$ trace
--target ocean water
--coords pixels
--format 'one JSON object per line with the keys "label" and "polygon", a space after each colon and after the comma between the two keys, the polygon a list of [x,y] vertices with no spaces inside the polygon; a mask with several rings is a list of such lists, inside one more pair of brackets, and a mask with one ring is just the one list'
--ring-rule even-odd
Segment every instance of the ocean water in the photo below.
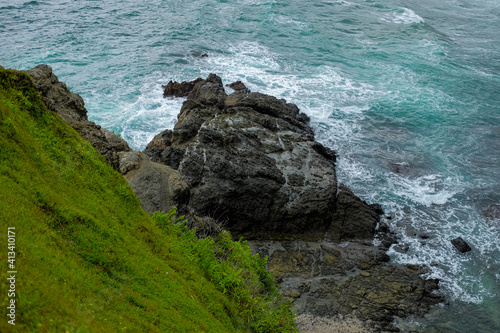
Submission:
{"label": "ocean water", "polygon": [[[320,1],[298,0],[196,0],[187,2],[166,0],[132,1],[59,0],[33,1],[5,0],[0,3],[0,65],[7,68],[27,69],[41,63],[50,64],[58,77],[85,100],[90,119],[120,134],[136,149],[143,149],[155,134],[174,125],[183,99],[163,99],[161,85],[171,80],[192,80],[213,73],[220,75],[226,84],[240,79],[252,90],[274,95],[296,104],[310,116],[318,140],[338,151],[338,177],[365,200],[380,203],[391,220],[386,220],[400,237],[404,246],[389,250],[393,262],[422,264],[430,268],[429,277],[441,279],[440,286],[448,301],[434,310],[425,318],[405,320],[399,324],[404,331],[441,332],[500,332],[500,218],[486,214],[500,204],[500,2],[496,0],[326,0]],[[471,253],[460,256],[449,241],[457,236],[463,237],[474,248]]]}

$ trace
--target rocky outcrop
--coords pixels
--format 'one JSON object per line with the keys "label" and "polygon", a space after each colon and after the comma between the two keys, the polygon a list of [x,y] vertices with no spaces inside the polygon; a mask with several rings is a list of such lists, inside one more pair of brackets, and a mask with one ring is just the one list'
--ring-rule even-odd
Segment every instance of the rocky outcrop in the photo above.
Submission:
{"label": "rocky outcrop", "polygon": [[184,81],[180,83],[172,81],[168,81],[167,85],[163,86],[164,92],[163,96],[166,97],[186,97],[193,89],[195,84],[203,79],[199,78],[198,79],[188,82]]}
{"label": "rocky outcrop", "polygon": [[183,176],[177,171],[165,165],[152,162],[147,155],[141,152],[132,150],[126,141],[114,133],[88,120],[87,113],[83,99],[78,95],[70,92],[66,85],[58,80],[52,71],[51,67],[46,65],[40,65],[27,71],[38,90],[42,95],[42,99],[49,109],[55,111],[61,118],[78,132],[85,140],[89,141],[111,166],[122,173],[136,194],[141,200],[141,204],[144,209],[151,213],[158,210],[169,211],[172,207],[177,206],[182,209],[189,198],[189,190]]}
{"label": "rocky outcrop", "polygon": [[[205,80],[197,80],[182,107],[173,131],[167,130],[156,136],[148,145],[145,152],[152,160],[170,166],[183,174],[186,178],[191,194],[188,207],[193,213],[228,219],[228,227],[234,235],[250,238],[281,239],[285,238],[320,239],[326,236],[336,241],[359,238],[372,239],[379,216],[371,208],[346,190],[341,190],[338,198],[335,168],[336,153],[314,141],[314,135],[307,116],[299,112],[297,106],[267,95],[249,92],[239,84],[233,85],[242,89],[227,96],[220,78],[212,74]],[[356,212],[351,219],[346,218],[346,213]]]}
{"label": "rocky outcrop", "polygon": [[[364,321],[371,331],[398,331],[390,325],[395,316],[405,317],[410,314],[422,315],[433,305],[443,300],[436,293],[437,280],[426,280],[419,277],[424,271],[414,266],[391,266],[386,251],[396,240],[386,224],[380,221],[379,216],[384,213],[379,205],[366,203],[345,186],[337,183],[335,167],[336,153],[316,142],[307,116],[299,112],[297,106],[271,96],[251,92],[240,82],[229,85],[235,92],[227,96],[220,78],[212,74],[205,80],[168,84],[169,94],[187,96],[173,130],[166,130],[155,137],[148,145],[145,152],[152,160],[169,166],[183,174],[191,194],[186,208],[192,215],[209,216],[224,219],[235,237],[244,236],[254,251],[269,258],[268,269],[274,271],[282,292],[288,299],[295,302],[294,311],[304,318],[312,318],[330,327],[336,327],[334,318],[347,318]],[[378,233],[378,246],[372,245],[376,229]]]}
{"label": "rocky outcrop", "polygon": [[65,83],[59,82],[58,78],[54,75],[50,66],[46,65],[39,65],[34,68],[27,71],[36,87],[41,94],[44,102],[49,109],[56,112],[61,118],[78,132],[85,140],[89,141],[104,158],[111,165],[116,169],[118,168],[118,151],[107,139],[105,134],[100,126],[88,120],[87,113],[83,99],[79,95],[70,92]]}
{"label": "rocky outcrop", "polygon": [[[28,71],[43,96],[48,107],[56,112],[96,148],[127,180],[139,198],[145,211],[170,210],[175,204],[182,214],[190,213],[190,225],[195,226],[199,237],[213,236],[221,231],[221,219],[235,237],[245,236],[254,251],[269,258],[268,269],[274,272],[284,296],[295,303],[294,309],[303,321],[315,321],[311,327],[327,327],[332,331],[344,328],[338,321],[348,319],[350,327],[359,331],[398,331],[391,324],[394,316],[421,315],[442,298],[435,294],[437,280],[424,280],[420,276],[424,271],[417,267],[390,265],[386,251],[396,240],[386,224],[378,218],[384,212],[379,205],[364,202],[345,186],[338,184],[335,170],[336,152],[316,142],[307,117],[295,105],[268,95],[251,92],[240,81],[232,84],[233,94],[227,95],[220,78],[212,74],[207,78],[182,83],[168,82],[163,95],[187,97],[178,116],[178,121],[173,130],[166,130],[154,137],[144,152],[134,151],[117,135],[89,121],[82,99],[57,80],[50,67],[42,65]],[[376,231],[379,246],[372,245]]]}
{"label": "rocky outcrop", "polygon": [[250,245],[254,251],[269,258],[268,269],[274,273],[279,282],[279,288],[283,295],[295,303],[293,311],[299,315],[304,314],[323,318],[344,317],[357,318],[368,324],[372,331],[398,331],[391,324],[395,316],[405,317],[411,314],[424,315],[431,306],[442,301],[442,297],[434,292],[438,287],[438,280],[424,280],[419,275],[426,272],[417,266],[395,266],[387,264],[389,258],[382,249],[376,246],[357,243],[304,242],[298,241],[251,241]]}

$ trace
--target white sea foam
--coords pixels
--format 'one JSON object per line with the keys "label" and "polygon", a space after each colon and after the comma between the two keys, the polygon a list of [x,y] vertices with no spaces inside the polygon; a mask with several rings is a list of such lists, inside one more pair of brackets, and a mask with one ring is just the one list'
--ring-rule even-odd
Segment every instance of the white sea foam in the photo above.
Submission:
{"label": "white sea foam", "polygon": [[417,14],[413,10],[403,7],[396,10],[389,14],[382,16],[380,20],[393,23],[400,24],[415,24],[424,23],[424,19]]}
{"label": "white sea foam", "polygon": [[[436,191],[435,186],[439,182],[445,197],[449,196],[448,192],[454,192],[453,187],[464,187],[463,181],[459,179],[442,178],[437,174],[415,179],[414,181],[394,182],[390,185],[395,193],[398,186],[403,187],[409,183],[412,190],[407,189],[406,196],[411,197],[411,191],[415,191],[415,196],[420,197],[412,200],[425,206],[408,205],[408,198],[393,198],[391,202],[393,220],[389,221],[400,238],[400,243],[410,245],[407,253],[400,253],[391,248],[389,254],[397,263],[427,265],[432,270],[426,277],[439,279],[441,290],[449,297],[471,303],[480,303],[486,298],[495,297],[488,286],[488,276],[478,272],[481,266],[483,270],[494,272],[500,268],[500,247],[496,241],[500,235],[499,231],[492,231],[483,220],[471,207],[464,206],[452,197],[441,199],[430,196],[426,193]],[[449,240],[459,236],[463,237],[473,248],[473,252],[460,256]],[[425,239],[415,235],[427,235]]]}
{"label": "white sea foam", "polygon": [[[148,99],[147,96],[141,96],[134,104],[124,107],[124,111],[129,115],[123,124],[122,137],[128,141],[131,147],[141,150],[152,140],[155,135],[166,129],[172,129],[176,121],[176,115],[181,108],[183,99],[159,99],[155,102],[153,98]],[[158,93],[161,95],[161,91]]]}
{"label": "white sea foam", "polygon": [[238,3],[246,5],[262,5],[271,4],[275,2],[276,1],[270,0],[238,0]]}
{"label": "white sea foam", "polygon": [[328,4],[338,5],[343,6],[351,6],[356,4],[348,1],[342,0],[326,0],[328,1],[323,1],[323,3]]}
{"label": "white sea foam", "polygon": [[334,2],[336,3],[343,6],[351,6],[355,5],[355,3],[347,1],[341,0],[336,1]]}
{"label": "white sea foam", "polygon": [[243,81],[252,91],[256,91],[287,99],[288,102],[296,103],[302,110],[318,120],[325,119],[331,115],[333,106],[339,107],[343,105],[352,106],[353,101],[367,100],[375,93],[370,85],[353,81],[331,66],[324,65],[317,68],[314,72],[304,76],[299,69],[303,65],[283,58],[256,42],[239,42],[228,47],[228,54],[211,54],[205,60],[199,62],[199,69],[202,74],[206,75],[211,72],[215,72],[222,76],[224,81],[228,83],[237,80]]}
{"label": "white sea foam", "polygon": [[410,179],[402,177],[392,177],[391,182],[395,181],[395,182],[399,183],[394,185],[395,189],[394,193],[399,196],[401,196],[420,204],[424,205],[428,207],[432,205],[441,205],[445,203],[457,193],[453,191],[444,189],[445,183],[451,181],[450,179],[444,179],[439,175],[426,175],[428,176],[419,177],[415,179]]}
{"label": "white sea foam", "polygon": [[[122,110],[119,116],[114,116],[113,122],[117,133],[121,134],[123,138],[127,140],[132,148],[142,150],[151,141],[154,136],[164,130],[173,128],[176,121],[176,117],[185,99],[181,98],[172,99],[168,98],[163,98],[162,83],[166,84],[162,74],[156,73],[142,79],[139,86],[139,93],[133,102],[125,101],[118,103],[118,109]],[[125,87],[126,92],[121,92],[127,95],[127,88],[129,94],[137,93],[137,87]]]}

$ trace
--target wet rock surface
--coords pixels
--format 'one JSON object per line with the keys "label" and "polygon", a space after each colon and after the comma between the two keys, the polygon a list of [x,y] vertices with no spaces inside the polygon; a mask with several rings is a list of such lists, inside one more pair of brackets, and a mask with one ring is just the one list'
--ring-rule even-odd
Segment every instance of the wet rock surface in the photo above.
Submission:
{"label": "wet rock surface", "polygon": [[[183,174],[190,189],[189,210],[195,214],[213,216],[230,220],[228,227],[234,235],[249,238],[281,239],[286,238],[321,239],[326,236],[337,241],[356,238],[372,239],[379,215],[368,205],[346,190],[342,190],[337,199],[337,182],[335,170],[335,152],[314,141],[314,135],[307,116],[299,112],[297,106],[271,96],[246,91],[227,95],[221,79],[212,73],[206,80],[197,81],[189,93],[178,116],[178,121],[173,130],[167,130],[157,135],[148,145],[145,152],[152,160],[170,166]],[[234,87],[245,89],[243,84],[235,83]],[[357,214],[351,219],[345,216],[351,212]]]}
{"label": "wet rock surface", "polygon": [[461,237],[457,237],[457,238],[451,240],[451,242],[459,252],[463,253],[468,252],[472,250],[468,243],[462,238]]}
{"label": "wet rock surface", "polygon": [[419,275],[426,272],[417,266],[394,266],[387,263],[389,259],[383,250],[375,246],[356,243],[344,243],[289,241],[274,242],[252,241],[250,245],[255,253],[269,256],[268,269],[273,272],[279,283],[280,292],[289,300],[295,302],[294,311],[299,315],[305,314],[317,318],[347,317],[360,319],[373,332],[390,331],[399,331],[392,324],[394,317],[405,317],[411,314],[424,315],[432,305],[443,301],[442,297],[435,292],[438,287],[438,280],[424,280]]}

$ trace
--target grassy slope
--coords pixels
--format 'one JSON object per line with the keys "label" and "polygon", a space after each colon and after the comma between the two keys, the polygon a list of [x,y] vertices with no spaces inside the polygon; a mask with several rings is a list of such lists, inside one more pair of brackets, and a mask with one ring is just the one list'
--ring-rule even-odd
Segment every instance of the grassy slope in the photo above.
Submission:
{"label": "grassy slope", "polygon": [[[293,330],[292,317],[288,307],[279,306],[267,299],[277,296],[267,274],[263,271],[263,261],[248,255],[248,247],[225,238],[222,246],[211,240],[197,241],[191,233],[179,226],[169,224],[167,216],[150,217],[140,207],[138,200],[122,176],[109,167],[90,145],[43,104],[26,74],[0,68],[0,280],[6,281],[8,267],[7,256],[7,227],[15,227],[16,237],[17,303],[16,327],[6,323],[7,283],[2,283],[0,289],[1,310],[0,332],[120,332],[189,332],[286,331]],[[231,264],[225,261],[232,250],[237,248],[239,255]],[[216,254],[228,247],[224,257]]]}

